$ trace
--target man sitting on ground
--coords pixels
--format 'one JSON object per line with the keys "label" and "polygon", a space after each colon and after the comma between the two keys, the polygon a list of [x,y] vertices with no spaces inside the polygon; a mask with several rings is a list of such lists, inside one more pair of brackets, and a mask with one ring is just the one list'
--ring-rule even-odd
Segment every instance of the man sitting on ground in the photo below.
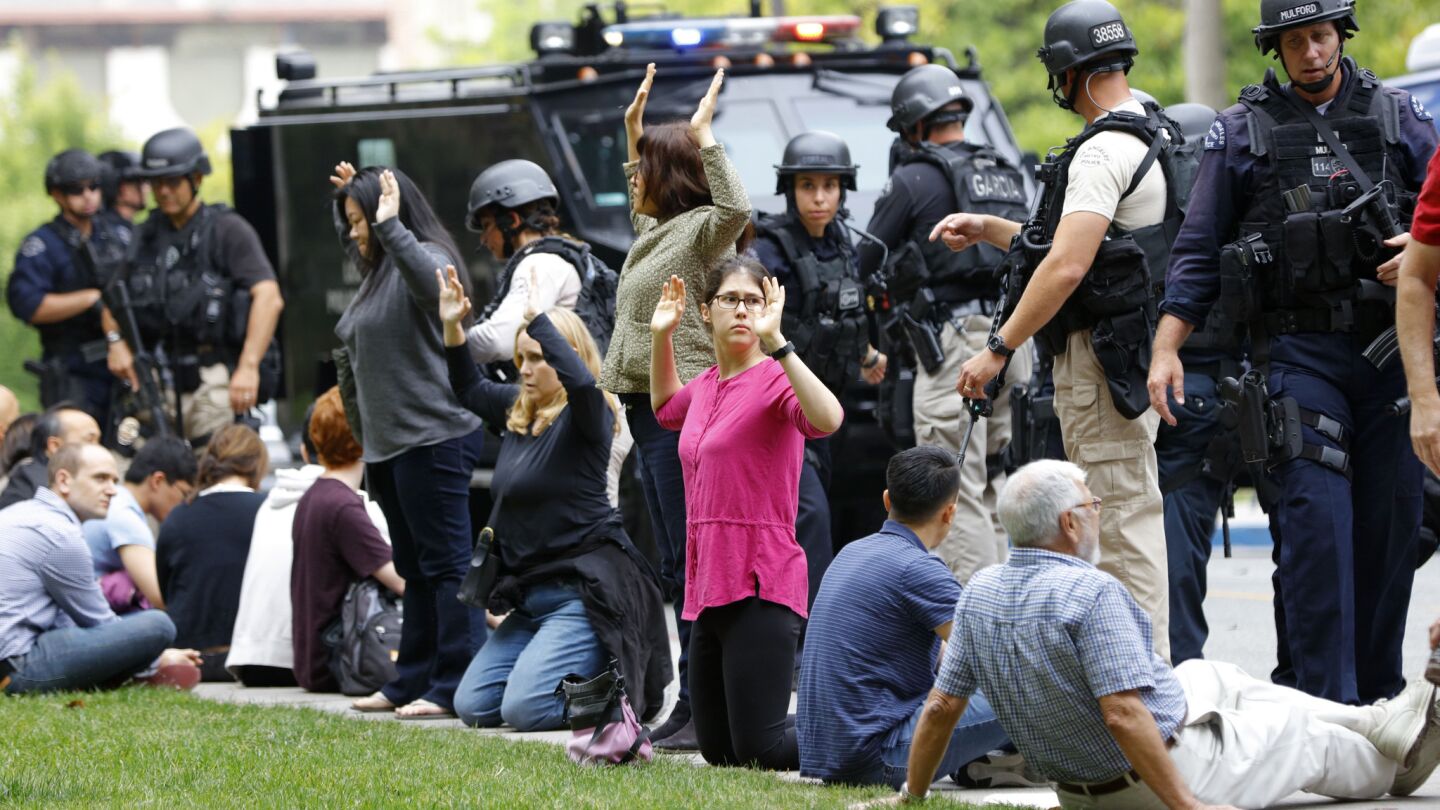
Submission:
{"label": "man sitting on ground", "polygon": [[165,607],[160,591],[155,558],[155,537],[146,516],[162,523],[173,508],[185,500],[196,484],[197,466],[195,455],[187,442],[175,437],[152,438],[137,452],[103,518],[84,521],[83,530],[94,561],[95,572],[111,609],[121,614],[140,609]]}
{"label": "man sitting on ground", "polygon": [[104,516],[119,479],[113,456],[96,444],[70,444],[57,450],[48,463],[48,483],[33,498],[0,512],[0,683],[8,694],[89,688],[114,683],[138,674],[151,674],[160,681],[189,687],[199,680],[199,654],[193,650],[165,649],[175,636],[175,626],[164,612],[149,609],[118,618],[109,608],[94,578],[90,553],[82,534],[81,520]]}
{"label": "man sitting on ground", "polygon": [[1007,564],[988,568],[974,576],[958,601],[949,648],[917,729],[908,764],[911,779],[898,800],[923,797],[969,695],[982,690],[1027,763],[1056,782],[1062,808],[1195,807],[1201,802],[1265,808],[1298,790],[1351,800],[1408,795],[1425,782],[1440,761],[1440,723],[1437,719],[1436,687],[1419,678],[1392,701],[1373,706],[1348,707],[1250,677],[1233,665],[1193,658],[1173,669],[1152,651],[1151,623],[1117,579],[1093,567],[1099,555],[1100,501],[1087,488],[1083,471],[1071,463],[1049,460],[1026,465],[1010,478],[998,501],[999,516],[1015,547]]}
{"label": "man sitting on ground", "polygon": [[[889,515],[880,532],[847,545],[833,560],[821,583],[809,618],[800,676],[797,723],[802,774],[837,783],[902,785],[906,777],[906,761],[917,721],[932,681],[942,640],[950,636],[952,615],[961,590],[946,564],[929,552],[944,540],[956,514],[961,474],[954,455],[935,447],[916,447],[892,456],[887,468],[887,488],[882,496]],[[938,774],[951,775],[1009,741],[983,697],[975,697],[948,743]],[[1023,781],[1018,755],[1007,777]],[[1001,781],[987,778],[986,786]]]}
{"label": "man sitting on ground", "polygon": [[61,403],[50,408],[42,414],[31,435],[31,457],[17,464],[10,472],[10,479],[0,498],[0,510],[33,497],[39,489],[46,485],[48,475],[46,462],[62,446],[79,443],[98,444],[101,438],[100,426],[90,414],[72,405]]}

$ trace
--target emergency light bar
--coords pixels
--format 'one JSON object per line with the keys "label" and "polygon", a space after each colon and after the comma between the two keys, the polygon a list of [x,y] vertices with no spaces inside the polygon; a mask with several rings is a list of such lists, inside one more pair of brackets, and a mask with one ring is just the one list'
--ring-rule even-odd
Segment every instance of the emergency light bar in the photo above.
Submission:
{"label": "emergency light bar", "polygon": [[608,46],[663,50],[685,50],[701,48],[756,47],[771,43],[796,42],[814,43],[853,39],[861,24],[860,17],[851,15],[829,15],[768,18],[727,18],[655,20],[611,25],[604,28],[603,37]]}

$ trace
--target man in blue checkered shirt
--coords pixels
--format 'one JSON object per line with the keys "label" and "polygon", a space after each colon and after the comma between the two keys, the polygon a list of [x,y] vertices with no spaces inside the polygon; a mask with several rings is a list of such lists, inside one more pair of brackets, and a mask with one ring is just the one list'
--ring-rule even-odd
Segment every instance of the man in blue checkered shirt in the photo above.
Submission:
{"label": "man in blue checkered shirt", "polygon": [[908,764],[909,779],[897,801],[922,800],[953,726],[973,692],[984,692],[1004,728],[1029,765],[1056,782],[1062,808],[1191,808],[1208,804],[1265,807],[1299,790],[1340,798],[1368,799],[1414,792],[1440,763],[1440,724],[1435,687],[1420,679],[1389,703],[1358,707],[1345,706],[1251,678],[1232,665],[1195,659],[1173,669],[1153,651],[1150,620],[1117,579],[1097,569],[1100,502],[1085,485],[1085,472],[1069,462],[1046,460],[1027,465],[1010,477],[998,504],[999,516],[1015,547],[1007,564],[984,569],[973,577],[957,604],[949,647],[915,734]]}

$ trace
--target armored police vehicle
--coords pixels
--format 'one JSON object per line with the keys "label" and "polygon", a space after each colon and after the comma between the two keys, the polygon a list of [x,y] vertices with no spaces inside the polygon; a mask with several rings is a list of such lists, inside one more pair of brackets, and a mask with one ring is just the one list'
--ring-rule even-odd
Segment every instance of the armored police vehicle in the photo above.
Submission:
{"label": "armored police vehicle", "polygon": [[[845,138],[859,167],[856,190],[846,200],[855,224],[863,228],[888,176],[892,134],[886,127],[892,87],[910,67],[929,62],[954,68],[975,104],[965,132],[971,141],[991,144],[1017,164],[1025,164],[1003,110],[988,91],[973,49],[958,61],[948,49],[910,42],[919,21],[915,7],[881,8],[874,23],[880,44],[865,44],[856,16],[761,17],[756,0],[748,17],[696,19],[666,14],[637,18],[620,1],[607,9],[588,5],[578,22],[541,22],[529,34],[536,58],[526,63],[316,80],[314,61],[302,53],[279,56],[276,69],[285,85],[275,98],[262,98],[258,123],[232,132],[235,206],[257,229],[277,269],[287,302],[282,329],[288,402],[282,403],[280,421],[294,428],[309,400],[335,380],[328,353],[338,344],[332,328],[360,282],[336,241],[329,210],[331,168],[339,161],[401,166],[426,193],[453,235],[475,247],[479,241],[463,229],[469,185],[478,172],[502,159],[526,158],[546,167],[560,191],[563,229],[589,242],[617,270],[633,237],[628,214],[623,115],[651,61],[658,73],[647,109],[647,120],[689,119],[718,66],[728,69],[714,125],[758,210],[784,211],[784,198],[774,195],[774,169],[789,138],[808,129],[830,130]],[[833,499],[840,511],[857,476],[869,478],[862,490],[871,501],[883,486],[883,466],[891,450],[873,426],[873,392],[847,402],[848,430],[837,443]],[[500,267],[485,250],[470,257],[470,270],[482,305]],[[837,532],[869,528],[836,513]]]}

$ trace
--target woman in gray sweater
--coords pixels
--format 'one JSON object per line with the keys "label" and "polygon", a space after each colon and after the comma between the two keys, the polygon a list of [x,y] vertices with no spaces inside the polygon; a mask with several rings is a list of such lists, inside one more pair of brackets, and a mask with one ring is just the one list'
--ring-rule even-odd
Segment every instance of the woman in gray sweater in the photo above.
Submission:
{"label": "woman in gray sweater", "polygon": [[398,677],[375,694],[352,704],[359,711],[393,711],[402,719],[453,716],[453,694],[470,661],[487,636],[484,615],[461,604],[455,597],[468,564],[473,536],[468,506],[469,484],[482,444],[480,419],[460,404],[450,385],[437,310],[436,269],[451,265],[464,266],[456,246],[416,186],[399,170],[368,167],[358,172],[342,162],[330,180],[336,187],[334,208],[337,230],[364,277],[357,294],[340,319],[335,331],[346,348],[355,385],[368,490],[381,506],[390,527],[395,567],[407,583],[403,599],[405,621],[397,663]]}
{"label": "woman in gray sweater", "polygon": [[[673,273],[686,280],[688,290],[702,291],[706,274],[717,262],[744,249],[752,238],[749,201],[739,177],[710,127],[725,74],[718,70],[692,119],[645,127],[642,120],[656,70],[652,63],[625,117],[630,157],[624,168],[630,186],[631,216],[636,236],[618,279],[615,329],[600,376],[601,387],[620,396],[637,451],[642,484],[661,561],[661,575],[667,598],[674,600],[677,622],[684,599],[686,512],[677,433],[659,428],[650,405],[650,320],[665,283]],[[682,382],[688,382],[716,363],[711,342],[698,317],[699,301],[692,301],[673,336],[676,364]],[[679,700],[668,721],[651,736],[660,748],[695,749],[688,699],[689,622],[679,621],[681,647]]]}

